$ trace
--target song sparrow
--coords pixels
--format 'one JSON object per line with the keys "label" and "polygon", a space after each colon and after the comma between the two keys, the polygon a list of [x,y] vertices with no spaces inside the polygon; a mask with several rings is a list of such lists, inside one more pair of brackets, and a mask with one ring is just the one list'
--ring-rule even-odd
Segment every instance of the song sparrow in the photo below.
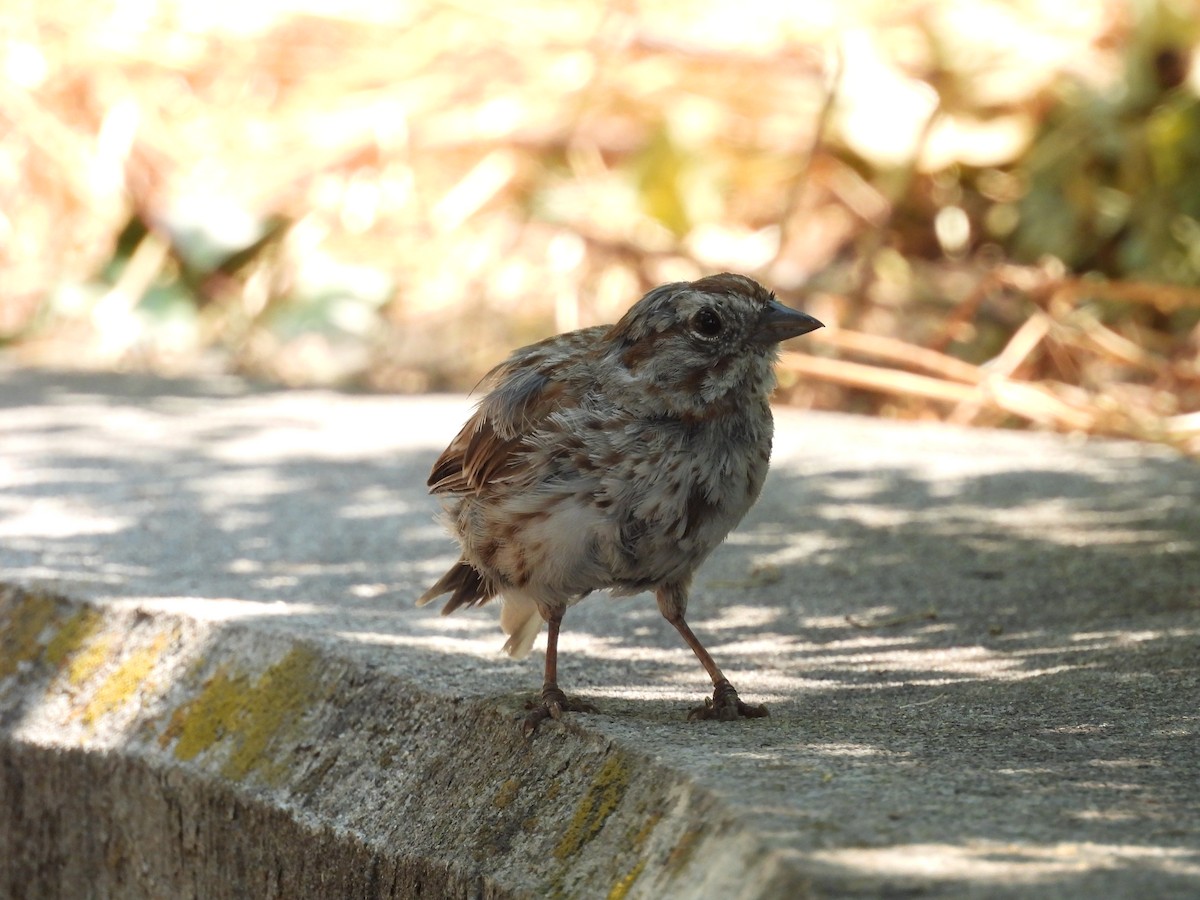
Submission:
{"label": "song sparrow", "polygon": [[816,319],[778,303],[772,294],[748,277],[726,273],[694,281],[666,284],[649,291],[614,326],[597,326],[560,335],[518,350],[488,375],[490,390],[433,467],[427,484],[444,501],[449,526],[461,543],[461,559],[417,601],[420,606],[449,592],[442,614],[502,596],[500,623],[508,638],[503,648],[513,657],[527,656],[543,620],[549,625],[542,698],[524,722],[527,735],[546,717],[595,708],[565,696],[556,683],[557,638],[565,609],[596,589],[609,589],[614,596],[654,590],[661,613],[678,631],[712,678],[714,693],[689,717],[727,720],[768,715],[765,707],[746,705],[684,620],[692,574],[756,501],[767,470],[774,427],[768,404],[780,341],[823,327]]}

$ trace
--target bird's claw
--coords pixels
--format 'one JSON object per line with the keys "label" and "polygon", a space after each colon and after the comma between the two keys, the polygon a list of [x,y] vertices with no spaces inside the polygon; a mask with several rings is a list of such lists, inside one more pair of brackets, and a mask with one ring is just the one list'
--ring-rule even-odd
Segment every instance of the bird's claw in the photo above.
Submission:
{"label": "bird's claw", "polygon": [[752,706],[741,701],[733,687],[726,679],[717,684],[711,698],[706,697],[704,704],[691,710],[688,715],[688,721],[710,720],[725,721],[733,721],[739,718],[752,718],[767,717],[769,714],[765,705]]}
{"label": "bird's claw", "polygon": [[543,689],[540,702],[530,700],[526,704],[526,709],[530,711],[523,722],[522,730],[526,737],[532,736],[544,720],[548,718],[559,720],[564,712],[597,712],[597,708],[593,705],[577,698],[568,698],[560,689],[556,688]]}

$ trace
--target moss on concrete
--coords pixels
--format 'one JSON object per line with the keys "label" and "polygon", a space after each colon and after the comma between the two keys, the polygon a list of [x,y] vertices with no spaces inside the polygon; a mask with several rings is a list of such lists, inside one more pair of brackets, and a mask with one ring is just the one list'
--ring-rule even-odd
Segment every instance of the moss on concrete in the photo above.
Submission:
{"label": "moss on concrete", "polygon": [[565,859],[575,854],[595,836],[621,801],[628,786],[630,774],[626,763],[618,753],[606,758],[580,802],[572,819],[554,852],[556,858]]}
{"label": "moss on concrete", "polygon": [[206,682],[193,700],[175,710],[160,740],[164,746],[175,740],[174,756],[181,760],[191,760],[219,743],[228,743],[227,755],[221,765],[221,774],[233,780],[242,780],[255,773],[270,783],[279,783],[288,770],[287,761],[271,752],[273,743],[293,733],[306,711],[320,703],[324,697],[320,676],[320,656],[311,648],[298,646],[254,680],[242,673],[232,674],[222,668]]}

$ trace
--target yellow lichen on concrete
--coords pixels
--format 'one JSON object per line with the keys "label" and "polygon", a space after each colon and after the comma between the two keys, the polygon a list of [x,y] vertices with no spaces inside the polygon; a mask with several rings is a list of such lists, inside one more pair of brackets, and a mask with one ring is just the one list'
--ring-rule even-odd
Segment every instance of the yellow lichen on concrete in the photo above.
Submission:
{"label": "yellow lichen on concrete", "polygon": [[67,665],[66,672],[68,680],[72,687],[80,687],[92,678],[98,670],[111,660],[117,648],[116,639],[111,635],[101,635],[89,642],[76,652]]}
{"label": "yellow lichen on concrete", "polygon": [[319,703],[324,697],[320,680],[320,656],[310,648],[298,646],[254,681],[244,674],[230,675],[224,668],[209,679],[195,698],[175,711],[160,741],[164,745],[177,738],[174,753],[179,760],[190,760],[219,743],[229,741],[228,755],[221,766],[222,774],[234,780],[242,780],[252,773],[258,773],[269,782],[277,782],[286,773],[286,762],[272,753],[272,743],[291,734],[306,711]]}
{"label": "yellow lichen on concrete", "polygon": [[47,662],[56,667],[60,667],[89,640],[99,627],[102,621],[102,616],[99,611],[91,607],[82,607],[75,612],[52,636],[46,646],[43,655]]}
{"label": "yellow lichen on concrete", "polygon": [[121,707],[141,693],[151,672],[161,659],[173,636],[167,633],[159,633],[149,645],[133,651],[97,688],[84,708],[82,717],[85,724],[90,725]]}
{"label": "yellow lichen on concrete", "polygon": [[240,744],[231,755],[222,770],[228,777],[241,780],[254,769],[263,769],[268,781],[276,781],[283,773],[282,763],[267,757],[266,750],[275,736],[286,736],[305,712],[319,700],[319,657],[311,648],[297,647],[264,673],[250,699],[249,715],[245,721]]}
{"label": "yellow lichen on concrete", "polygon": [[699,845],[703,831],[701,827],[694,826],[683,833],[666,860],[666,869],[673,873],[677,873],[685,867],[690,860],[695,850]]}
{"label": "yellow lichen on concrete", "polygon": [[243,700],[252,690],[246,675],[231,676],[222,668],[204,684],[199,694],[191,701],[175,710],[160,741],[164,746],[173,739],[178,738],[174,751],[176,758],[187,761],[208,749],[238,727],[238,722],[243,714]]}
{"label": "yellow lichen on concrete", "polygon": [[655,812],[648,815],[642,826],[636,833],[632,835],[631,842],[634,846],[641,847],[646,842],[661,819],[663,814],[660,812]]}
{"label": "yellow lichen on concrete", "polygon": [[22,663],[31,661],[39,655],[42,649],[41,637],[58,613],[59,601],[53,597],[13,589],[4,592],[5,608],[0,615],[0,677],[6,677],[15,673]]}
{"label": "yellow lichen on concrete", "polygon": [[644,869],[647,861],[643,860],[636,864],[632,870],[613,886],[608,895],[608,900],[623,900],[632,886]]}
{"label": "yellow lichen on concrete", "polygon": [[628,768],[620,756],[614,754],[604,762],[581,801],[571,822],[553,853],[557,858],[564,859],[576,853],[598,833],[606,820],[620,803],[628,786],[629,778]]}
{"label": "yellow lichen on concrete", "polygon": [[515,778],[509,778],[502,784],[493,800],[493,804],[496,808],[503,809],[507,807],[517,795],[519,791],[521,783],[519,779]]}
{"label": "yellow lichen on concrete", "polygon": [[[630,829],[628,840],[632,847],[639,850],[646,844],[662,817],[662,812],[653,812],[648,815],[640,828],[636,831]],[[623,900],[629,890],[645,868],[647,861],[643,858],[624,876],[613,886],[608,895],[609,900]]]}

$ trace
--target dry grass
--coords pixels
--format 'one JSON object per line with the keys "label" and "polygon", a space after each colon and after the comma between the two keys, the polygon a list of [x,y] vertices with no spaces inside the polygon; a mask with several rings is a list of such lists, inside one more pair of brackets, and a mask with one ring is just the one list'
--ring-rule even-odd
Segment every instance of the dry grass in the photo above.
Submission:
{"label": "dry grass", "polygon": [[[831,326],[785,354],[782,396],[797,404],[990,425],[1018,425],[1163,440],[1200,453],[1197,277],[1098,277],[1051,260],[1016,262],[1029,199],[1064,86],[1108,84],[1167,26],[1121,3],[816,3],[797,6],[660,3],[430,2],[410,5],[180,2],[80,4],[56,0],[15,6],[0,45],[0,332],[26,360],[181,371],[216,366],[286,383],[341,382],[391,391],[468,387],[510,347],[554,331],[614,319],[649,285],[728,268],[753,274]],[[1162,87],[1173,104],[1195,92],[1179,79]]]}

